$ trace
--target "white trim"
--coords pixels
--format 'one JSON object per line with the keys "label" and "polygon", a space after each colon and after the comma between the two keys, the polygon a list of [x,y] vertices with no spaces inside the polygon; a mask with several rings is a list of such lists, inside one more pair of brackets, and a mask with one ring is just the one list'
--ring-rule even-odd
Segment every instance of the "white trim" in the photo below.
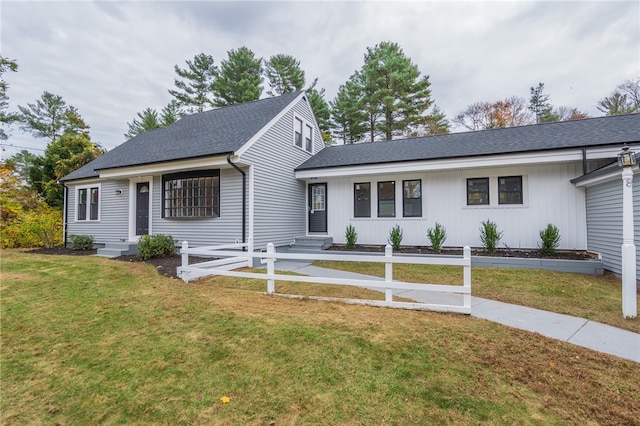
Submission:
{"label": "white trim", "polygon": [[[617,168],[610,171],[610,172],[602,175],[593,177],[579,182],[574,184],[577,187],[588,187],[607,182],[620,179],[622,168]],[[633,168],[634,175],[640,174],[640,170],[639,165]]]}
{"label": "white trim", "polygon": [[[88,183],[74,186],[75,195],[74,202],[74,222],[85,223],[96,223],[100,222],[101,218],[102,196],[103,198],[101,184],[102,183],[97,182],[93,183]],[[79,192],[81,189],[85,189],[89,190],[87,196],[86,215],[87,219],[81,220],[78,219],[78,208]],[[90,189],[98,188],[98,218],[94,220],[90,219],[90,204],[91,206],[90,197]]]}
{"label": "white trim", "polygon": [[241,147],[235,152],[236,156],[240,157],[258,140],[279,120],[292,109],[299,100],[304,97],[304,93],[302,93],[294,99],[284,108],[271,120],[257,132]]}
{"label": "white trim", "polygon": [[134,178],[143,175],[150,175],[167,174],[172,172],[185,171],[189,171],[213,168],[225,168],[224,166],[230,167],[227,162],[226,156],[222,157],[214,157],[168,162],[158,163],[150,165],[144,165],[104,170],[100,171],[100,178]]}
{"label": "white trim", "polygon": [[248,249],[249,251],[253,251],[253,247],[255,227],[255,201],[255,184],[254,180],[255,174],[254,166],[249,164],[247,175],[248,173],[248,239],[247,237]]}
{"label": "white trim", "polygon": [[136,187],[137,183],[142,183],[147,182],[149,185],[149,213],[148,234],[152,236],[152,227],[153,219],[152,221],[153,209],[153,176],[140,176],[129,179],[129,232],[129,241],[137,241],[141,238],[136,233],[136,201],[137,189]]}
{"label": "white trim", "polygon": [[578,150],[573,151],[533,153],[526,153],[458,158],[386,163],[355,166],[334,167],[295,171],[295,177],[301,179],[339,177],[366,175],[378,175],[388,173],[405,173],[429,171],[451,170],[484,167],[492,167],[522,165],[582,161],[582,152]]}

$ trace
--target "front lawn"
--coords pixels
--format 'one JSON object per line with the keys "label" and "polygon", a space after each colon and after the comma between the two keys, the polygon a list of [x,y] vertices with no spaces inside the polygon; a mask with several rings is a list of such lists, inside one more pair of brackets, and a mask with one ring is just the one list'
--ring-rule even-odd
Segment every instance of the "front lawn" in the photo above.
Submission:
{"label": "front lawn", "polygon": [[[475,267],[472,271],[472,295],[485,298],[584,318],[634,332],[640,333],[640,318],[624,319],[622,315],[621,280],[611,274],[596,276],[536,270],[489,268]],[[394,264],[394,280],[419,283],[448,284],[462,284],[462,268],[449,266]],[[328,268],[384,277],[384,264],[380,263],[331,262],[319,261],[313,265]],[[640,294],[637,305],[640,306]]]}
{"label": "front lawn", "polygon": [[344,424],[634,424],[640,416],[640,364],[462,315],[377,308],[304,300],[293,300],[263,295],[264,281],[217,277],[189,283],[163,277],[150,265],[97,258],[27,254],[9,250],[2,252],[1,289],[1,424],[211,424],[215,425]]}

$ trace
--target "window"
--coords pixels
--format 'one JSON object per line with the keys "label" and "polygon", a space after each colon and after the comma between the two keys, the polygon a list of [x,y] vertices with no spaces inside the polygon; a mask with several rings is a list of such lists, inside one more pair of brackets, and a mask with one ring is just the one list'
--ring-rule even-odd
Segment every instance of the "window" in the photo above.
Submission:
{"label": "window", "polygon": [[95,221],[99,220],[99,187],[84,187],[77,190],[77,220],[80,221],[90,220]]}
{"label": "window", "polygon": [[403,183],[403,213],[404,217],[421,217],[422,215],[421,180],[405,180]]}
{"label": "window", "polygon": [[370,189],[371,185],[367,182],[368,183],[355,183],[354,188],[354,217],[371,217],[371,206]]}
{"label": "window", "polygon": [[395,181],[389,181],[387,182],[378,182],[378,217],[395,217]]}
{"label": "window", "polygon": [[305,127],[305,147],[306,151],[311,152],[312,152],[312,132],[313,130],[311,126],[307,125]]}
{"label": "window", "polygon": [[198,218],[219,217],[220,213],[220,175],[219,170],[207,170],[207,171],[179,173],[163,176],[163,217],[168,218]]}
{"label": "window", "polygon": [[302,136],[303,124],[302,120],[296,117],[295,119],[294,128],[294,141],[295,145],[301,148],[302,148]]}
{"label": "window", "polygon": [[489,205],[489,177],[485,178],[471,178],[467,179],[467,205]]}
{"label": "window", "polygon": [[522,176],[511,176],[507,177],[499,177],[498,180],[499,204],[523,204]]}

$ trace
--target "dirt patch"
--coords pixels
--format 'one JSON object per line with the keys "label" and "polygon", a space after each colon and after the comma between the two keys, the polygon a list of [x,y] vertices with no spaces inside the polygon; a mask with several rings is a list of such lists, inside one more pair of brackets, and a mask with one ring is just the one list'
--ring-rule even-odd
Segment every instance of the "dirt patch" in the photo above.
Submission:
{"label": "dirt patch", "polygon": [[[555,255],[549,256],[543,255],[539,250],[533,249],[507,249],[509,248],[498,249],[496,253],[490,253],[482,249],[472,248],[472,256],[479,256],[505,257],[524,258],[539,258],[569,260],[590,260],[597,259],[597,254],[588,251],[572,250],[558,250]],[[463,254],[463,249],[458,247],[448,248],[443,248],[442,252],[438,253],[425,246],[403,246],[398,250],[394,250],[394,253],[417,254],[434,254],[460,256]],[[384,252],[386,246],[380,245],[357,245],[352,249],[345,248],[344,245],[335,244],[326,250],[335,251],[366,252]]]}

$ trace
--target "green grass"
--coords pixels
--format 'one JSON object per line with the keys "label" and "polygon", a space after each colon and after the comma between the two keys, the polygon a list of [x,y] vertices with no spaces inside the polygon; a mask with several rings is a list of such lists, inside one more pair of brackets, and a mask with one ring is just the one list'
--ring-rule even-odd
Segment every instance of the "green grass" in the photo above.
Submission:
{"label": "green grass", "polygon": [[322,424],[634,424],[640,414],[640,365],[525,332],[460,315],[386,309],[264,296],[265,282],[217,277],[189,283],[159,276],[152,266],[90,257],[46,256],[3,250],[1,277],[1,389],[0,412],[2,424],[211,424],[215,425]]}
{"label": "green grass", "polygon": [[[620,279],[610,274],[596,276],[536,270],[489,268],[472,268],[472,294],[476,296],[584,318],[635,332],[640,334],[640,318],[626,319],[622,317],[621,283]],[[462,267],[426,265],[394,264],[394,280],[421,283],[446,284],[462,284]],[[377,263],[328,262],[323,261],[313,263],[318,266],[384,277],[384,264]],[[638,306],[640,306],[640,296],[638,296]]]}

